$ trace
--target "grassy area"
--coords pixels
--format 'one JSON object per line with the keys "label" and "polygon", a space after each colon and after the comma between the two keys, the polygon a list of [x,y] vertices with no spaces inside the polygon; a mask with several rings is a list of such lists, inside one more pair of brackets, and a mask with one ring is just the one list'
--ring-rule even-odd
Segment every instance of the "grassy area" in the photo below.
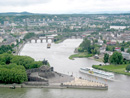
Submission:
{"label": "grassy area", "polygon": [[96,59],[93,57],[89,57],[89,58],[99,62],[103,62],[103,58]]}
{"label": "grassy area", "polygon": [[103,58],[98,58],[100,59],[93,59],[100,62],[103,62]]}
{"label": "grassy area", "polygon": [[82,53],[74,54],[69,57],[69,59],[74,60],[74,58],[85,58],[93,56],[92,54],[89,54],[85,52]]}
{"label": "grassy area", "polygon": [[130,76],[130,73],[126,72],[125,73],[126,67],[128,65],[108,65],[104,66],[96,65],[91,66],[96,69],[98,69],[106,71],[113,72],[121,74],[128,75]]}
{"label": "grassy area", "polygon": [[66,39],[61,39],[63,40],[59,40],[53,43],[58,44],[64,41]]}

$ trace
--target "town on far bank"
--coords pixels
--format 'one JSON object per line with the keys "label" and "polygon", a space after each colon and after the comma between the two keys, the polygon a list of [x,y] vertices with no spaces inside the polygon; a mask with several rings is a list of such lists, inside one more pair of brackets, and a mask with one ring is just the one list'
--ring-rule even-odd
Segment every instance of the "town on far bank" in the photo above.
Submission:
{"label": "town on far bank", "polygon": [[[44,38],[48,44],[48,36],[55,35],[52,41],[57,44],[69,38],[82,38],[83,42],[79,46],[74,49],[74,54],[67,58],[72,59],[79,57],[85,57],[99,61],[105,63],[102,65],[93,65],[93,68],[122,74],[129,75],[130,67],[130,14],[101,14],[95,15],[97,14],[84,15],[80,14],[66,15],[27,15],[0,15],[0,74],[1,74],[0,78],[0,82],[8,84],[13,83],[25,83],[25,85],[21,85],[21,87],[25,87],[26,84],[28,88],[31,85],[42,85],[47,86],[54,83],[53,80],[58,81],[60,84],[60,88],[75,87],[73,84],[81,82],[83,83],[82,85],[78,84],[79,88],[85,85],[87,88],[91,88],[108,89],[108,86],[105,84],[79,79],[75,79],[71,76],[69,76],[53,71],[53,69],[47,60],[40,61],[36,61],[32,58],[27,56],[19,56],[18,54],[21,49],[25,43],[30,42],[34,39],[37,44],[37,39]],[[40,84],[36,82],[31,81],[41,81]],[[69,81],[65,81],[68,77]],[[54,75],[57,78],[53,79]],[[53,85],[51,85],[51,87],[56,87]],[[59,81],[59,77],[61,78],[60,82]],[[67,83],[61,83],[65,82]]]}

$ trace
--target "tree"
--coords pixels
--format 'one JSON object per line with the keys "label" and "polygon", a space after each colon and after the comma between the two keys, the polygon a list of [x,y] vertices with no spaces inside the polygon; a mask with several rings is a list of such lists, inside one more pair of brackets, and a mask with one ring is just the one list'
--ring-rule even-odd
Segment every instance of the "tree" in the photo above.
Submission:
{"label": "tree", "polygon": [[104,63],[108,63],[109,59],[109,54],[105,53],[104,56]]}
{"label": "tree", "polygon": [[4,53],[0,55],[0,62],[2,62],[4,64],[9,64],[11,59],[12,59],[13,55],[12,54]]}
{"label": "tree", "polygon": [[106,40],[103,40],[103,43],[106,44]]}
{"label": "tree", "polygon": [[121,51],[124,51],[124,47],[121,47]]}
{"label": "tree", "polygon": [[8,45],[2,45],[0,48],[0,54],[5,53],[7,53],[9,51],[13,51],[12,46]]}
{"label": "tree", "polygon": [[127,51],[127,53],[130,53],[130,47]]}
{"label": "tree", "polygon": [[15,56],[11,59],[11,63],[16,63],[18,65],[22,65],[27,69],[29,69],[31,65],[34,61],[34,59],[28,56]]}
{"label": "tree", "polygon": [[90,39],[89,41],[86,37],[82,43],[81,42],[80,48],[81,46],[84,51],[86,51],[84,50],[88,51],[89,54],[91,51],[91,46],[90,48],[91,44]]}
{"label": "tree", "polygon": [[100,37],[101,41],[103,38],[101,34]]}
{"label": "tree", "polygon": [[130,66],[129,64],[126,68],[127,72],[129,72],[130,70]]}
{"label": "tree", "polygon": [[14,64],[10,64],[8,65],[3,65],[5,66],[1,65],[3,66],[0,65],[0,82],[3,83],[24,83],[22,82],[27,81],[27,74],[24,67],[19,65]]}
{"label": "tree", "polygon": [[112,56],[111,56],[109,60],[111,64],[117,64],[115,65],[119,64],[122,64],[123,62],[123,58],[122,54],[116,51],[115,51]]}
{"label": "tree", "polygon": [[29,39],[35,36],[35,34],[33,33],[28,33],[24,36],[24,40]]}

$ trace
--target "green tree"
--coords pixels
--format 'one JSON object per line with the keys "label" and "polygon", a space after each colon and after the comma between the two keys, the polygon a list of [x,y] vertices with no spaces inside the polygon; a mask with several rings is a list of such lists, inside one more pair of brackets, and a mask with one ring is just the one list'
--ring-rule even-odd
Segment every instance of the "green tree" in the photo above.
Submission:
{"label": "green tree", "polygon": [[24,40],[28,39],[35,36],[35,34],[33,33],[28,33],[24,36]]}
{"label": "green tree", "polygon": [[106,44],[106,40],[103,40],[103,43]]}
{"label": "green tree", "polygon": [[90,39],[89,41],[86,37],[82,43],[81,42],[80,48],[81,46],[84,51],[86,50],[88,53],[91,53],[91,46],[90,48],[91,44]]}
{"label": "green tree", "polygon": [[31,65],[34,61],[34,59],[28,56],[15,56],[11,59],[11,63],[16,63],[18,65],[22,65],[27,69],[29,69]]}
{"label": "green tree", "polygon": [[127,53],[130,53],[130,48],[128,48]]}
{"label": "green tree", "polygon": [[15,64],[12,64],[8,65],[3,65],[5,66],[1,65],[3,66],[0,65],[0,82],[3,83],[24,83],[22,82],[27,81],[27,75],[24,67],[19,65],[19,66]]}
{"label": "green tree", "polygon": [[115,51],[112,56],[111,56],[109,60],[111,64],[117,64],[115,65],[119,64],[122,64],[123,62],[123,58],[122,54],[116,51]]}
{"label": "green tree", "polygon": [[11,60],[13,56],[12,54],[4,53],[5,54],[1,54],[0,57],[0,62],[2,62],[4,64],[10,64]]}
{"label": "green tree", "polygon": [[104,56],[104,63],[108,63],[109,59],[109,54],[105,53]]}
{"label": "green tree", "polygon": [[129,64],[126,68],[127,72],[129,72],[130,70],[130,66]]}
{"label": "green tree", "polygon": [[124,47],[121,47],[121,51],[124,51]]}

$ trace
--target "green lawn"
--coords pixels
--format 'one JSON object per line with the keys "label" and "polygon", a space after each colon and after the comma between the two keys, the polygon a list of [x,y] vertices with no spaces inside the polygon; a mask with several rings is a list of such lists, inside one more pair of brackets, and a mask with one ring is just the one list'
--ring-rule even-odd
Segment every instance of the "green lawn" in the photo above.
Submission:
{"label": "green lawn", "polygon": [[63,39],[59,40],[53,43],[58,44],[64,41],[66,39]]}
{"label": "green lawn", "polygon": [[85,52],[82,53],[74,54],[69,57],[69,59],[74,60],[74,58],[85,58],[93,56],[92,54],[89,54]]}
{"label": "green lawn", "polygon": [[102,66],[96,65],[91,66],[96,69],[100,69],[101,70],[113,72],[121,74],[130,75],[130,73],[126,72],[125,71],[127,65],[106,65]]}

